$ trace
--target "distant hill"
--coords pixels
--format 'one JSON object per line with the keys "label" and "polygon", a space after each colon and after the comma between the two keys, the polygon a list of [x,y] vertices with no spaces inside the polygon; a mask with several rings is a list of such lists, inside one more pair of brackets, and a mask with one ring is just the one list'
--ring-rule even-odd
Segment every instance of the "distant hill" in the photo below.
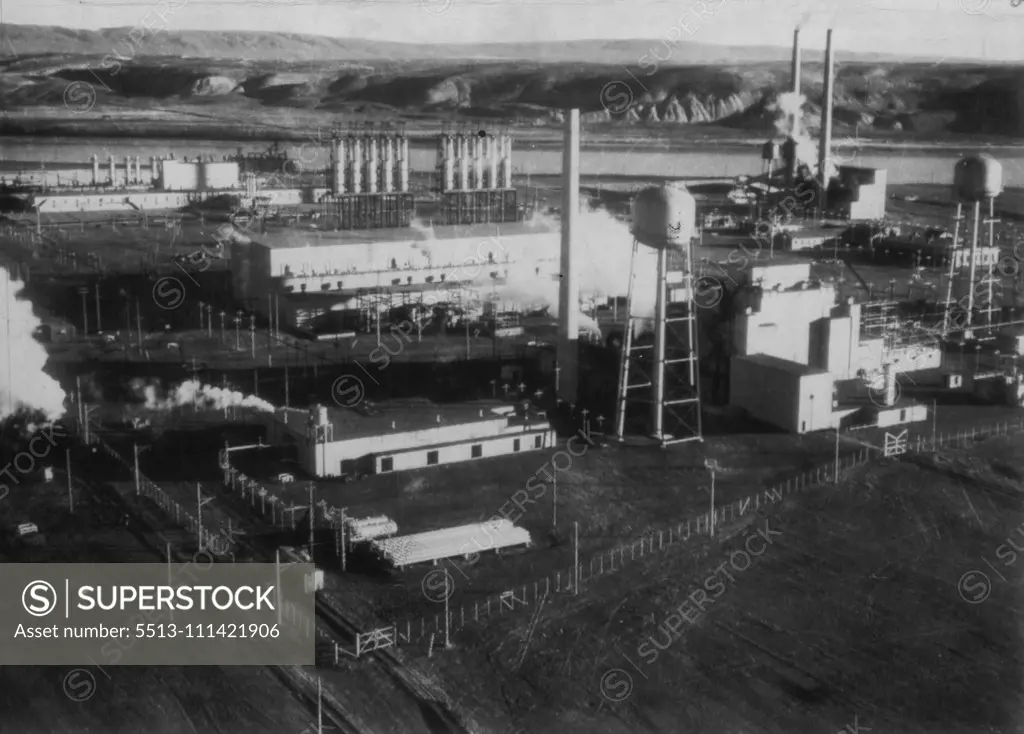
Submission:
{"label": "distant hill", "polygon": [[[166,123],[174,113],[185,128],[205,120],[228,128],[264,124],[285,129],[295,120],[380,119],[481,119],[524,125],[557,123],[564,107],[581,107],[585,122],[669,127],[709,125],[760,134],[771,132],[776,96],[790,87],[789,50],[781,47],[727,47],[685,43],[667,50],[657,41],[640,40],[433,46],[271,33],[192,31],[162,33],[133,45],[128,28],[82,31],[53,27],[4,25],[0,42],[0,71],[0,110],[18,110],[18,114],[0,114],[3,132],[57,132],[32,125],[34,119],[51,121],[72,116],[83,125],[92,113],[108,120],[148,117],[150,123]],[[875,130],[911,136],[988,135],[1024,136],[1024,77],[1019,66],[946,61],[940,63],[837,53],[836,127],[867,134]],[[802,84],[806,122],[813,129],[819,125],[822,79],[821,53],[805,53]],[[76,109],[84,87],[91,89],[88,104]],[[652,50],[671,57],[660,65],[651,54]],[[72,86],[79,100],[67,99]]]}

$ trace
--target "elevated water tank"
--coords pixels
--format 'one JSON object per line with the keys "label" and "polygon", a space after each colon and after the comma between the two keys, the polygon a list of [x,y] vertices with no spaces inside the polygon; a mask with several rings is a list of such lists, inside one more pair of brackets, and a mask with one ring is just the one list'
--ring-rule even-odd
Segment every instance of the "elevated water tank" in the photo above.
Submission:
{"label": "elevated water tank", "polygon": [[954,195],[957,200],[972,203],[994,198],[1003,191],[1002,174],[1002,166],[994,157],[984,153],[967,156],[958,161],[954,170]]}
{"label": "elevated water tank", "polygon": [[780,155],[780,151],[778,143],[773,140],[769,140],[762,146],[762,161],[773,161],[778,159]]}
{"label": "elevated water tank", "polygon": [[694,233],[696,218],[696,201],[684,185],[675,183],[648,187],[640,191],[633,200],[631,233],[640,243],[653,248],[676,248],[688,246]]}

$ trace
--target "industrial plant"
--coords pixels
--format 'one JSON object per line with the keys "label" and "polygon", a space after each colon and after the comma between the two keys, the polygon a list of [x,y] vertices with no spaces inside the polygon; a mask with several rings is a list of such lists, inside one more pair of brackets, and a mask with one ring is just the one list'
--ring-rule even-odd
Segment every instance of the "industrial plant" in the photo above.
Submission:
{"label": "industrial plant", "polygon": [[[638,540],[642,558],[694,535],[725,543],[715,528],[766,513],[774,491],[749,495],[750,482],[792,487],[787,470],[839,485],[841,471],[907,453],[908,440],[940,452],[940,424],[957,435],[967,410],[989,411],[1006,424],[1024,405],[1022,312],[1009,230],[1000,215],[1004,168],[988,153],[966,153],[948,172],[950,196],[932,205],[930,222],[899,220],[886,170],[842,160],[833,141],[836,69],[832,29],[825,40],[819,125],[806,124],[800,29],[794,33],[791,88],[778,96],[763,145],[743,144],[749,175],[648,179],[628,195],[628,212],[618,211],[581,170],[581,110],[564,110],[560,176],[531,184],[514,164],[514,151],[537,149],[508,129],[445,125],[428,133],[394,124],[337,126],[316,140],[317,164],[275,144],[265,151],[119,156],[94,153],[79,164],[5,173],[0,180],[0,230],[7,353],[0,365],[5,441],[23,455],[32,436],[58,425],[67,434],[30,480],[56,491],[69,516],[103,510],[171,561],[229,539],[233,561],[315,564],[317,668],[365,674],[416,702],[431,731],[499,731],[472,726],[388,649],[405,646],[411,658],[427,660],[478,644],[466,631],[529,605],[557,604],[561,594],[584,595],[591,580],[624,568],[628,552],[607,543]],[[0,526],[8,558],[26,562],[46,557],[32,543],[49,511],[26,500]],[[283,669],[279,676],[305,703],[350,731],[369,731],[346,701]],[[546,653],[528,650],[537,618],[528,625],[514,670]],[[672,479],[671,491],[647,490],[657,472]],[[663,612],[638,606],[628,613],[645,620]]]}

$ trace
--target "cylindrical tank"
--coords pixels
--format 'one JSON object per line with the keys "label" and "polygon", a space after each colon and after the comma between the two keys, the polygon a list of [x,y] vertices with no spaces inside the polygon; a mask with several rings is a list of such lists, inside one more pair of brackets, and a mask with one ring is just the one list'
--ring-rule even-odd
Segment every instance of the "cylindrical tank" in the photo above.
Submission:
{"label": "cylindrical tank", "polygon": [[465,191],[469,189],[469,165],[468,142],[465,135],[459,134],[456,139],[458,150],[459,178],[459,190]]}
{"label": "cylindrical tank", "polygon": [[762,146],[762,161],[774,161],[778,159],[780,154],[779,144],[773,140],[769,140]]}
{"label": "cylindrical tank", "polygon": [[382,188],[383,192],[390,193],[394,192],[395,164],[395,139],[389,136],[381,138],[382,154],[381,170]]}
{"label": "cylindrical tank", "polygon": [[359,137],[355,137],[352,142],[352,156],[349,162],[352,180],[351,193],[358,194],[363,192],[362,173],[363,162],[362,157],[362,144]]}
{"label": "cylindrical tank", "polygon": [[682,247],[688,246],[695,230],[696,214],[696,201],[683,184],[667,184],[660,186],[651,186],[640,191],[633,200],[631,233],[641,244],[658,249]]}
{"label": "cylindrical tank", "polygon": [[368,136],[365,142],[367,149],[366,176],[365,175],[367,193],[378,193],[379,153],[379,142],[376,138]]}
{"label": "cylindrical tank", "polygon": [[975,202],[984,201],[998,196],[1003,191],[1002,172],[1002,165],[990,155],[983,153],[966,156],[956,164],[954,171],[954,194],[958,201]]}

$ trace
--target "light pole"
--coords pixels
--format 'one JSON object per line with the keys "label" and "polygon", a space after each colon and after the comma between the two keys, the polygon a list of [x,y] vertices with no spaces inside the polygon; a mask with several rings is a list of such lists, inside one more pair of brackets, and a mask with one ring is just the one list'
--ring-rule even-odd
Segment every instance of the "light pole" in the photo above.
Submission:
{"label": "light pole", "polygon": [[212,305],[208,304],[205,306],[207,314],[207,333],[208,337],[212,337]]}
{"label": "light pole", "polygon": [[201,334],[204,330],[204,325],[203,316],[205,307],[205,303],[203,301],[199,301],[199,311],[200,331]]}
{"label": "light pole", "polygon": [[220,329],[221,333],[220,338],[221,343],[223,344],[225,339],[225,320],[226,312],[221,310],[220,314]]}

